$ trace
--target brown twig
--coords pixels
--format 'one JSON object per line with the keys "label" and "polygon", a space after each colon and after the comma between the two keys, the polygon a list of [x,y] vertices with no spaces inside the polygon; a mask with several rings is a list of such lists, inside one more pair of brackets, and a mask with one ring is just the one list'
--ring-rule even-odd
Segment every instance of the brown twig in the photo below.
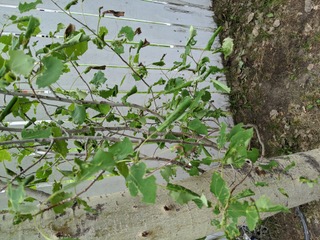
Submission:
{"label": "brown twig", "polygon": [[45,208],[33,215],[33,216],[37,216],[38,215],[55,207],[59,206],[68,202],[73,201],[77,198],[82,194],[89,190],[98,179],[103,175],[105,171],[102,171],[86,188],[74,196],[63,200],[55,204],[48,206],[50,207]]}
{"label": "brown twig", "polygon": [[128,103],[126,104],[107,101],[100,101],[80,100],[72,99],[60,97],[56,97],[37,94],[31,93],[19,92],[15,92],[0,90],[0,94],[6,95],[17,96],[27,97],[32,98],[43,99],[53,101],[82,104],[106,104],[110,106],[111,107],[118,107],[135,108],[144,111],[148,112],[153,115],[157,117],[159,120],[164,121],[163,117],[156,112],[148,108],[141,106],[137,104]]}

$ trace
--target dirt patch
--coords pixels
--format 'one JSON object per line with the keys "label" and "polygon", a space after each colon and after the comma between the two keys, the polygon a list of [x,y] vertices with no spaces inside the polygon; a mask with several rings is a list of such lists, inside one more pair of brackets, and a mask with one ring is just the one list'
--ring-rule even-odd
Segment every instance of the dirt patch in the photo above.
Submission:
{"label": "dirt patch", "polygon": [[[227,81],[232,88],[231,101],[231,106],[236,122],[252,123],[258,126],[266,149],[266,154],[270,156],[281,155],[320,147],[320,9],[320,0],[249,0],[245,1],[233,0],[214,0],[213,4],[217,22],[223,27],[222,37],[230,37],[234,39],[235,47],[234,54],[224,63],[227,70]],[[271,232],[271,237],[263,239],[303,239],[302,224],[293,212],[292,214],[282,214],[265,222]],[[315,216],[315,212],[319,212],[320,204],[312,203],[301,208],[306,215],[313,239],[320,239],[320,216]]]}

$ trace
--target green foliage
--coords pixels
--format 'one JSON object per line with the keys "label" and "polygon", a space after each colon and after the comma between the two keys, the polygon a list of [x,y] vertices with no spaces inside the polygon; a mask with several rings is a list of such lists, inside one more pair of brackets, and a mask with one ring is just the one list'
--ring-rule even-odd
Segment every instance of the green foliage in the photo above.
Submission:
{"label": "green foliage", "polygon": [[42,2],[42,0],[36,0],[35,2],[27,3],[28,2],[20,3],[19,4],[18,8],[20,12],[21,13],[27,12],[29,11],[36,8],[38,4],[41,4]]}
{"label": "green foliage", "polygon": [[[260,212],[285,211],[285,207],[274,205],[264,196],[255,202],[250,199],[256,193],[247,188],[236,194],[224,177],[224,166],[230,166],[240,170],[247,162],[264,171],[271,171],[278,166],[275,160],[263,165],[258,163],[259,150],[249,148],[254,129],[244,129],[242,123],[229,130],[223,119],[229,115],[228,111],[215,107],[212,98],[214,92],[229,94],[231,89],[216,76],[224,71],[210,63],[210,53],[222,53],[226,59],[233,51],[233,39],[225,38],[220,49],[211,49],[221,27],[215,31],[201,54],[192,54],[195,49],[199,50],[196,39],[197,33],[195,27],[190,27],[188,39],[180,56],[171,67],[165,59],[166,53],[151,62],[142,59],[145,47],[154,47],[145,39],[138,39],[141,29],[134,30],[129,26],[123,26],[116,35],[106,39],[109,33],[107,26],[99,26],[103,15],[100,8],[96,32],[84,22],[81,29],[72,31],[61,38],[57,36],[68,23],[59,23],[49,35],[51,42],[42,47],[34,37],[42,30],[41,20],[32,16],[11,16],[8,21],[20,30],[20,35],[0,36],[0,93],[6,97],[0,113],[1,130],[0,143],[0,162],[13,164],[14,168],[3,165],[7,180],[8,207],[15,217],[14,224],[19,223],[51,209],[59,214],[78,204],[88,211],[93,211],[81,197],[78,188],[85,184],[90,188],[95,182],[110,177],[119,176],[123,178],[131,195],[140,196],[143,202],[155,204],[158,188],[155,173],[160,172],[170,196],[179,204],[195,204],[200,208],[205,207],[221,217],[211,222],[224,229],[228,238],[234,238],[239,232],[237,226],[240,218],[246,218],[249,229],[254,229],[260,219]],[[213,173],[209,188],[213,196],[207,196],[172,182],[181,169],[191,177],[200,175],[215,164],[218,170]],[[107,65],[82,64],[89,49],[94,49],[103,57],[110,53],[119,58],[128,71],[124,76],[111,75]],[[36,192],[38,183],[48,183],[53,180],[51,196],[41,204],[41,210],[34,208],[40,199],[28,195],[28,187]],[[24,13],[36,8],[43,1],[37,0],[31,3],[19,3],[19,12]],[[24,126],[12,129],[6,121],[25,120]],[[155,80],[150,72],[156,65],[164,75]],[[64,8],[69,11],[79,1],[70,1]],[[310,185],[318,181],[301,178],[301,181]],[[213,197],[217,199],[215,206],[208,200]],[[257,182],[256,186],[266,186],[265,182]],[[285,189],[278,189],[280,193],[286,196]],[[295,165],[289,164],[286,171]]]}
{"label": "green foliage", "polygon": [[8,62],[8,68],[14,72],[14,73],[23,75],[24,76],[28,76],[31,72],[34,66],[34,64],[35,60],[30,56],[25,54],[22,50],[10,50],[9,53],[10,58]]}
{"label": "green foliage", "polygon": [[50,56],[48,57],[43,58],[41,63],[43,64],[40,76],[37,79],[36,84],[41,88],[48,87],[59,79],[63,72],[63,65],[62,61],[55,57]]}
{"label": "green foliage", "polygon": [[142,200],[147,203],[155,203],[156,197],[156,188],[157,190],[156,180],[155,176],[153,176],[145,177],[146,171],[146,165],[142,162],[135,164],[130,168],[129,173],[126,179],[128,188],[132,196],[137,196],[139,192],[142,194]]}

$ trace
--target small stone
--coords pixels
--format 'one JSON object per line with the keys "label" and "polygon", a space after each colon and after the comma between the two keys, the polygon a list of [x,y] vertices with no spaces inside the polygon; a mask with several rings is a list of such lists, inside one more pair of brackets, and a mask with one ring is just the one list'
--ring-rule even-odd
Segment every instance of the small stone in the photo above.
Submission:
{"label": "small stone", "polygon": [[269,116],[270,114],[270,118],[273,120],[276,119],[276,118],[279,114],[277,110],[273,109],[272,111],[271,109]]}
{"label": "small stone", "polygon": [[274,25],[272,26],[276,28],[280,26],[280,20],[278,19],[276,19],[273,24]]}
{"label": "small stone", "polygon": [[304,30],[306,34],[307,32],[307,34],[311,32],[313,30],[312,26],[308,23],[305,25],[305,29]]}
{"label": "small stone", "polygon": [[314,64],[309,64],[307,68],[309,70],[307,71],[311,71],[314,67]]}
{"label": "small stone", "polygon": [[306,13],[310,13],[311,12],[313,8],[313,4],[312,0],[305,0],[305,5],[304,9]]}
{"label": "small stone", "polygon": [[250,13],[248,16],[247,23],[249,23],[253,20],[254,16],[254,12]]}
{"label": "small stone", "polygon": [[257,30],[260,29],[256,26],[255,26],[252,32],[253,36],[256,37],[259,35],[259,31]]}

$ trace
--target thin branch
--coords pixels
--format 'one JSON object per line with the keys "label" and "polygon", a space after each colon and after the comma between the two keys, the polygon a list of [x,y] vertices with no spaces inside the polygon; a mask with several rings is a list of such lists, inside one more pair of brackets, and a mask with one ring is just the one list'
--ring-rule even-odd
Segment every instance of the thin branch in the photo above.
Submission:
{"label": "thin branch", "polygon": [[265,156],[265,146],[261,138],[258,127],[256,125],[252,124],[247,124],[242,127],[251,127],[255,129],[258,140],[261,147],[261,158],[264,158]]}
{"label": "thin branch", "polygon": [[[154,98],[154,94],[152,88],[150,88],[150,86],[145,80],[124,58],[116,51],[115,51],[113,47],[102,38],[93,30],[90,27],[79,20],[71,15],[71,13],[69,13],[53,0],[50,1],[55,5],[65,14],[84,27],[89,31],[101,41],[113,52],[120,58],[122,62],[130,68],[132,72],[138,76],[145,85],[149,88],[153,98]],[[157,107],[156,103],[154,100],[155,107]]]}
{"label": "thin branch", "polygon": [[245,176],[243,177],[241,181],[240,181],[231,189],[230,194],[231,196],[232,194],[236,189],[237,187],[241,185],[250,174],[252,172],[253,166],[253,164],[250,160],[250,165],[251,165],[249,170]]}
{"label": "thin branch", "polygon": [[[50,197],[50,194],[47,193],[40,190],[36,190],[26,187],[24,189],[27,194],[28,195],[34,198],[41,202],[43,202],[48,198]],[[0,181],[0,188],[5,188],[7,187],[7,183],[1,180]],[[19,187],[15,184],[11,184],[15,187]]]}
{"label": "thin branch", "polygon": [[141,106],[137,104],[127,103],[126,104],[114,102],[106,101],[100,101],[80,100],[72,99],[60,97],[56,97],[50,96],[31,93],[19,92],[15,92],[0,90],[0,94],[6,95],[17,96],[28,97],[32,98],[43,99],[53,101],[82,104],[98,104],[96,105],[102,104],[106,104],[110,106],[111,107],[118,107],[135,108],[144,111],[148,112],[153,115],[157,117],[158,119],[162,121],[164,120],[162,116],[156,112],[148,108]]}
{"label": "thin branch", "polygon": [[[11,145],[21,145],[33,142],[41,143],[46,142],[56,141],[63,140],[107,140],[113,142],[118,142],[122,140],[119,138],[103,136],[65,136],[63,137],[54,137],[46,138],[30,139],[16,140],[6,141],[0,142],[0,146]],[[216,149],[218,149],[216,144],[215,143],[211,144],[198,142],[189,142],[184,140],[166,139],[146,139],[142,138],[139,140],[131,140],[131,142],[136,144],[141,142],[139,141],[144,141],[148,143],[160,143],[162,142],[170,144],[185,144],[197,146],[203,146],[210,147]]]}
{"label": "thin branch", "polygon": [[[170,164],[179,166],[183,168],[190,169],[191,167],[191,165],[180,162],[174,159],[171,159],[159,157],[149,157],[145,155],[142,157],[146,160],[157,161],[162,161],[166,162]],[[198,168],[198,169],[200,173],[204,173],[206,171],[200,168]],[[157,170],[161,168],[160,166],[159,168],[155,169]]]}
{"label": "thin branch", "polygon": [[105,171],[102,171],[86,188],[74,196],[63,200],[55,204],[43,209],[34,215],[35,216],[36,216],[55,207],[59,206],[63,204],[74,200],[80,196],[82,194],[89,190],[98,179],[103,175]]}
{"label": "thin branch", "polygon": [[[11,180],[9,183],[10,184],[12,184],[14,180],[15,180],[19,177],[25,173],[37,164],[41,162],[46,156],[51,149],[54,143],[54,140],[51,140],[51,143],[46,152],[35,162],[28,167],[26,168],[17,175],[12,179]],[[0,193],[1,192],[7,188],[7,185],[3,187],[0,189]]]}
{"label": "thin branch", "polygon": [[87,87],[92,100],[93,102],[94,100],[91,89],[89,85],[85,80],[75,65],[71,60],[70,62],[80,78]]}

